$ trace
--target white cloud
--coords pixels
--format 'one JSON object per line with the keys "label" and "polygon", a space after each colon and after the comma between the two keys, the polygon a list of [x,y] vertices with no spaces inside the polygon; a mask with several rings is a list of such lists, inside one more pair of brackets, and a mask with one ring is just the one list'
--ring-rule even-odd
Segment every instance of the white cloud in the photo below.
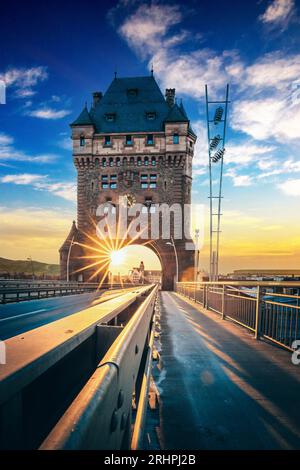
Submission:
{"label": "white cloud", "polygon": [[236,170],[232,169],[229,169],[225,174],[225,176],[232,178],[233,184],[236,187],[251,186],[253,183],[253,177],[249,175],[243,175],[237,174]]}
{"label": "white cloud", "polygon": [[279,184],[278,183],[278,188],[285,194],[291,196],[300,196],[300,179],[290,179],[286,181]]}
{"label": "white cloud", "polygon": [[0,161],[4,161],[8,162],[13,161],[23,161],[39,163],[47,163],[55,161],[57,159],[57,155],[50,154],[30,155],[14,147],[14,140],[11,136],[4,133],[0,133]]}
{"label": "white cloud", "polygon": [[52,108],[40,108],[42,109],[38,109],[28,112],[27,115],[43,119],[50,119],[50,120],[63,118],[72,113],[70,112],[72,111],[64,109],[60,110],[56,110]]}
{"label": "white cloud", "polygon": [[252,141],[246,141],[239,144],[233,145],[228,145],[226,148],[226,158],[224,159],[225,163],[233,163],[239,165],[245,165],[258,162],[259,163],[265,161],[264,156],[269,154],[275,150],[275,147],[270,145],[259,145]]}
{"label": "white cloud", "polygon": [[72,182],[54,182],[50,180],[47,175],[35,174],[24,173],[22,174],[14,174],[6,175],[0,178],[1,183],[10,183],[18,185],[31,185],[34,189],[49,192],[54,195],[60,197],[69,201],[76,202],[76,184]]}
{"label": "white cloud", "polygon": [[[133,50],[143,59],[149,61],[149,67],[154,63],[154,71],[163,87],[175,87],[179,93],[188,95],[193,98],[203,98],[205,83],[209,84],[211,97],[215,96],[216,91],[222,91],[226,83],[231,83],[235,94],[235,101],[233,107],[232,123],[235,130],[241,131],[258,140],[272,138],[286,142],[300,137],[300,109],[297,105],[298,101],[293,99],[293,95],[300,76],[300,54],[287,54],[280,51],[269,53],[257,59],[251,64],[246,64],[240,57],[237,50],[225,50],[221,53],[205,48],[183,51],[177,46],[186,43],[192,35],[180,29],[180,24],[184,18],[178,5],[157,4],[150,5],[142,4],[132,14],[127,16],[119,28],[119,32]],[[278,6],[274,9],[278,14],[283,11]],[[251,94],[251,100],[247,97]]]}
{"label": "white cloud", "polygon": [[197,140],[195,145],[193,162],[193,166],[208,166],[208,155],[207,132],[206,125],[202,120],[192,122],[192,127],[197,136]]}
{"label": "white cloud", "polygon": [[9,145],[13,143],[13,138],[10,136],[6,134],[1,132],[0,135],[0,146],[7,145]]}
{"label": "white cloud", "polygon": [[72,150],[72,141],[70,137],[66,137],[64,138],[60,141],[59,141],[58,145],[62,148],[66,150]]}
{"label": "white cloud", "polygon": [[13,174],[4,176],[0,178],[1,183],[13,183],[17,185],[27,185],[35,183],[44,179],[43,175],[34,174],[25,173],[21,174]]}
{"label": "white cloud", "polygon": [[284,29],[287,25],[294,11],[295,5],[294,0],[273,0],[266,10],[259,18],[262,22],[274,26],[280,25]]}
{"label": "white cloud", "polygon": [[7,87],[14,87],[16,91],[16,95],[20,97],[27,97],[35,94],[34,87],[40,83],[48,78],[47,68],[43,66],[37,66],[39,67],[25,68],[9,68],[4,72],[0,73],[0,80],[3,80],[6,84]]}
{"label": "white cloud", "polygon": [[287,142],[300,138],[300,110],[299,106],[293,104],[289,105],[287,100],[275,94],[273,97],[249,100],[241,99],[238,103],[233,106],[231,121],[232,128],[243,132],[258,140],[263,140],[274,137],[279,142]]}

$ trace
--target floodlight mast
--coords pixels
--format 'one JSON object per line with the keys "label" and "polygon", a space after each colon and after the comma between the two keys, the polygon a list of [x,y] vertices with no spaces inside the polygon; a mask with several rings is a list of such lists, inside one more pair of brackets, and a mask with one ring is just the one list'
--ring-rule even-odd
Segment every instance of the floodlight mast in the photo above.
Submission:
{"label": "floodlight mast", "polygon": [[[209,189],[210,211],[210,258],[209,277],[210,281],[217,281],[219,276],[219,251],[220,239],[221,213],[221,208],[223,177],[223,164],[225,149],[226,128],[228,111],[229,97],[229,86],[227,83],[226,90],[226,96],[225,100],[219,101],[210,101],[208,97],[208,88],[205,84],[206,108],[208,143],[209,171]],[[214,134],[217,126],[222,126],[222,130],[216,135],[212,135],[212,127]],[[210,116],[212,106],[216,109],[212,120]],[[215,174],[214,167],[217,171],[217,178],[215,178]],[[217,201],[217,206],[213,202]]]}

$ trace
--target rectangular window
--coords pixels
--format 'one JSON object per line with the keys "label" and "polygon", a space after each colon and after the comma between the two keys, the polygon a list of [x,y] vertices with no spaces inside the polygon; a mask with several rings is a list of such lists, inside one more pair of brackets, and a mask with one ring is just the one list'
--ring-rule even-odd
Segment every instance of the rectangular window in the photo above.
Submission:
{"label": "rectangular window", "polygon": [[153,145],[154,143],[153,135],[152,134],[148,134],[150,135],[147,135],[147,145]]}
{"label": "rectangular window", "polygon": [[115,120],[116,115],[113,113],[107,113],[106,115],[105,113],[105,118],[107,122],[114,122]]}
{"label": "rectangular window", "polygon": [[102,183],[102,189],[108,189],[109,188],[109,184],[107,183]]}
{"label": "rectangular window", "polygon": [[104,142],[106,146],[110,146],[111,144],[111,137],[109,136],[105,136]]}
{"label": "rectangular window", "polygon": [[117,189],[117,183],[116,182],[112,182],[111,184],[110,182],[110,188],[113,189]]}
{"label": "rectangular window", "polygon": [[148,183],[146,182],[142,182],[141,185],[141,189],[147,189],[148,187]]}
{"label": "rectangular window", "polygon": [[155,120],[156,116],[156,113],[154,112],[147,112],[146,115],[147,120]]}
{"label": "rectangular window", "polygon": [[117,175],[114,174],[110,176],[111,181],[116,181],[117,179]]}
{"label": "rectangular window", "polygon": [[148,175],[146,174],[142,174],[141,177],[142,182],[143,181],[147,181],[148,177]]}
{"label": "rectangular window", "polygon": [[179,144],[179,136],[176,132],[173,136],[173,144]]}
{"label": "rectangular window", "polygon": [[151,174],[150,177],[150,181],[156,181],[157,177],[157,175],[155,174]]}
{"label": "rectangular window", "polygon": [[85,146],[85,137],[81,136],[80,139],[80,146]]}
{"label": "rectangular window", "polygon": [[157,187],[157,186],[156,182],[152,182],[149,184],[149,188],[153,189]]}
{"label": "rectangular window", "polygon": [[108,179],[108,175],[102,175],[101,178],[102,181],[107,181]]}
{"label": "rectangular window", "polygon": [[126,145],[132,145],[132,136],[131,135],[127,135],[126,138]]}

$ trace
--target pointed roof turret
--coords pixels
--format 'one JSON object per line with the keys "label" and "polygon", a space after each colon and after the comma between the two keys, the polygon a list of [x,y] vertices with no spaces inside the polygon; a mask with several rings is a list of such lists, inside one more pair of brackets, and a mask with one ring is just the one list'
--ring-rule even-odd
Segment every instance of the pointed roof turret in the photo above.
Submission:
{"label": "pointed roof turret", "polygon": [[86,103],[82,111],[75,121],[71,123],[71,126],[77,126],[94,125],[93,121],[92,120],[87,107]]}
{"label": "pointed roof turret", "polygon": [[78,232],[78,228],[77,228],[75,220],[73,220],[73,221],[70,232],[65,241],[61,247],[59,251],[62,251],[69,250],[69,247],[72,241],[76,241],[77,240]]}
{"label": "pointed roof turret", "polygon": [[170,110],[165,120],[165,122],[187,122],[189,121],[186,115],[185,115],[177,104],[174,104]]}

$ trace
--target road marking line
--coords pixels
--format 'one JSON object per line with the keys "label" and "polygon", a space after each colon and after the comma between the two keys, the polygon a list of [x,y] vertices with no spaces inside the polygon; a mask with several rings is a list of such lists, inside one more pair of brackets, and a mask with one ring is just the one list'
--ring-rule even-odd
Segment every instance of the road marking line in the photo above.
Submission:
{"label": "road marking line", "polygon": [[40,313],[45,311],[48,309],[39,309],[41,310],[37,310],[25,313],[18,315],[13,316],[1,319],[0,318],[0,322],[3,322],[11,320],[20,318],[26,316],[31,315],[36,313]]}

